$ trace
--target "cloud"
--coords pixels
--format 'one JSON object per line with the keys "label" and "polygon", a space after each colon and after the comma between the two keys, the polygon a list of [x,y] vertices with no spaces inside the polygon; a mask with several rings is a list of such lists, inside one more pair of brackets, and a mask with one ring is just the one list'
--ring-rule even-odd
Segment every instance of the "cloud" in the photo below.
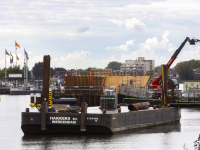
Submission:
{"label": "cloud", "polygon": [[172,51],[176,48],[175,47],[173,44],[169,43],[169,41],[168,37],[170,33],[169,31],[165,31],[160,42],[159,42],[157,37],[154,37],[146,39],[147,40],[143,43],[138,44],[139,48],[130,53],[126,54],[122,54],[119,60],[122,62],[124,62],[129,59],[136,59],[139,57],[145,57],[145,59],[154,60],[155,60],[156,65],[165,64],[167,63],[170,57],[168,59],[168,55],[164,54],[165,53],[163,52],[167,50],[171,52]]}
{"label": "cloud", "polygon": [[[200,22],[198,19],[200,12],[200,1],[194,0],[189,3],[185,0],[164,0],[150,0],[145,4],[146,0],[142,0],[142,3],[137,0],[118,1],[108,1],[104,0],[100,1],[95,0],[91,1],[85,0],[80,1],[64,0],[31,0],[27,1],[23,0],[11,1],[5,0],[1,0],[0,11],[0,47],[2,54],[0,57],[0,67],[5,68],[5,59],[3,53],[3,49],[14,50],[14,40],[19,41],[20,46],[26,48],[32,52],[30,56],[29,63],[30,67],[34,65],[37,61],[42,61],[43,55],[48,54],[59,61],[55,61],[56,66],[61,67],[76,67],[80,66],[85,68],[91,65],[105,67],[99,62],[104,62],[113,55],[112,50],[100,53],[101,49],[110,48],[120,51],[115,56],[117,60],[125,60],[126,58],[135,59],[139,56],[143,56],[149,59],[154,59],[157,64],[167,61],[171,54],[181,43],[185,36],[194,37],[199,38],[198,30]],[[86,56],[87,62],[83,59],[75,57],[83,61],[77,61],[81,64],[76,64],[77,60],[67,57],[72,62],[66,61],[66,56],[71,53],[73,58],[76,50],[78,57],[81,50],[91,52],[90,56]],[[134,43],[136,50],[130,52],[131,46],[125,43],[129,39],[135,39]],[[17,63],[23,65],[23,52],[21,52],[20,61]],[[188,50],[184,51],[187,61],[189,55]],[[169,38],[169,32],[162,32],[168,30],[174,35]],[[195,52],[195,48],[191,48],[190,53]],[[145,32],[134,32],[136,31],[145,29]],[[61,62],[61,59],[68,63],[67,65]],[[114,43],[109,47],[107,47],[109,43]],[[194,58],[198,59],[196,52]],[[7,65],[9,65],[9,58],[7,61]],[[119,41],[125,42],[119,44]],[[183,50],[187,48],[186,46]]]}
{"label": "cloud", "polygon": [[189,45],[185,46],[185,48],[183,48],[179,55],[178,56],[178,57],[176,61],[177,62],[184,61],[188,61],[193,59],[198,60],[199,60],[199,58],[200,52],[199,54],[200,50],[200,46],[198,47],[197,47],[193,45]]}
{"label": "cloud", "polygon": [[[132,60],[139,58],[137,57],[145,57],[145,59],[150,60],[155,60],[155,66],[157,66],[163,64],[167,64],[167,63],[173,54],[172,52],[176,50],[177,49],[175,45],[171,43],[170,43],[168,38],[170,33],[169,31],[165,31],[163,35],[161,41],[159,42],[157,37],[149,38],[143,43],[138,44],[139,46],[140,47],[136,50],[130,53],[126,54],[122,54],[121,57],[117,60],[120,60],[120,62],[124,62],[129,59],[133,59]],[[199,60],[199,56],[200,46],[199,47],[195,46],[191,46],[187,42],[185,46],[182,50],[178,56],[178,57],[172,65],[171,67],[173,67],[175,66],[177,62],[184,61],[188,61],[192,59],[194,59]],[[167,49],[170,53],[166,53]],[[179,46],[181,43],[178,44],[178,45]]]}
{"label": "cloud", "polygon": [[169,31],[165,31],[160,42],[158,41],[157,37],[149,38],[143,43],[140,43],[139,46],[140,47],[139,50],[142,51],[159,51],[168,49],[168,51],[172,51],[175,50],[175,46],[173,44],[169,43],[169,41],[168,37],[170,33]]}
{"label": "cloud", "polygon": [[168,37],[170,33],[171,32],[167,31],[163,34],[162,41],[160,42],[164,43],[168,43],[169,41]]}
{"label": "cloud", "polygon": [[77,32],[79,33],[83,33],[87,31],[88,29],[89,31],[89,27],[82,27],[80,28],[79,28]]}
{"label": "cloud", "polygon": [[108,21],[117,25],[121,27],[124,26],[125,26],[125,27],[127,31],[134,30],[139,30],[141,31],[145,29],[146,27],[146,25],[141,21],[135,18],[130,18],[132,19],[105,19]]}
{"label": "cloud", "polygon": [[145,28],[145,24],[139,20],[135,18],[130,18],[132,19],[127,19],[126,22],[126,30],[129,30],[127,31],[136,29],[139,30],[144,30]]}
{"label": "cloud", "polygon": [[107,50],[120,51],[128,51],[129,50],[128,47],[134,44],[133,40],[128,40],[130,41],[127,41],[125,45],[115,46],[110,46],[105,49]]}
{"label": "cloud", "polygon": [[124,25],[124,21],[117,19],[107,19],[108,21],[113,23],[121,27],[122,26]]}
{"label": "cloud", "polygon": [[168,46],[168,50],[169,52],[174,51],[177,49],[174,45],[169,43]]}
{"label": "cloud", "polygon": [[[107,59],[104,58],[100,60],[100,64],[101,64],[106,67],[107,67],[108,63],[114,61],[118,61],[116,57],[114,56],[116,55],[112,55],[112,56],[105,58]],[[104,68],[104,67],[103,66],[103,68]]]}

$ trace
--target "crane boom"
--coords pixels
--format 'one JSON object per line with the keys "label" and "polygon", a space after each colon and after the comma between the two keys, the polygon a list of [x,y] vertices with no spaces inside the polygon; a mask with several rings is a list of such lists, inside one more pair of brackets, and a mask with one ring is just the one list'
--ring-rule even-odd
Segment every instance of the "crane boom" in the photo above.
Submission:
{"label": "crane boom", "polygon": [[[187,41],[191,44],[189,45],[195,45],[197,41],[198,43],[200,40],[196,39],[191,39],[191,41],[189,37],[186,37],[186,38],[179,47],[174,53],[171,58],[168,62],[167,65],[167,69],[169,69],[172,64],[177,57],[180,52],[185,45]],[[152,86],[155,86],[152,88],[157,88],[157,85],[159,85],[159,83],[162,77],[162,73],[160,73],[158,77],[155,81],[152,82]]]}

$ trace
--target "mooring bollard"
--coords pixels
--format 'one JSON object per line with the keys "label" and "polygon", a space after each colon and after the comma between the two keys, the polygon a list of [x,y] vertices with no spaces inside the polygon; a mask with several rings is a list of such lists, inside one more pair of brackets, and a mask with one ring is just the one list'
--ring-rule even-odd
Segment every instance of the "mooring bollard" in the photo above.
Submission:
{"label": "mooring bollard", "polygon": [[36,93],[36,103],[37,107],[38,105],[41,106],[41,93]]}
{"label": "mooring bollard", "polygon": [[34,93],[30,93],[30,105],[31,107],[35,107],[34,97]]}
{"label": "mooring bollard", "polygon": [[106,114],[106,109],[103,109],[103,114]]}
{"label": "mooring bollard", "polygon": [[87,103],[86,102],[82,102],[81,105],[81,126],[80,131],[86,131],[86,121],[87,107]]}
{"label": "mooring bollard", "polygon": [[41,130],[46,130],[46,114],[48,111],[48,101],[47,103],[45,99],[45,102],[42,102],[41,115]]}
{"label": "mooring bollard", "polygon": [[29,112],[29,108],[26,108],[26,112]]}

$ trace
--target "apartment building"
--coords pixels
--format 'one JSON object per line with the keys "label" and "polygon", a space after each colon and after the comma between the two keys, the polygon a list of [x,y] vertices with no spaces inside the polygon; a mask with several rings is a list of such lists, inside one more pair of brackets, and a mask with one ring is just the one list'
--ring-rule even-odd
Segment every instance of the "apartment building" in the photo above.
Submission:
{"label": "apartment building", "polygon": [[139,71],[137,72],[145,71],[154,70],[155,68],[155,60],[145,60],[145,57],[138,57],[138,59],[134,60],[126,60],[125,63],[122,63],[121,70],[122,71],[132,72],[133,71]]}

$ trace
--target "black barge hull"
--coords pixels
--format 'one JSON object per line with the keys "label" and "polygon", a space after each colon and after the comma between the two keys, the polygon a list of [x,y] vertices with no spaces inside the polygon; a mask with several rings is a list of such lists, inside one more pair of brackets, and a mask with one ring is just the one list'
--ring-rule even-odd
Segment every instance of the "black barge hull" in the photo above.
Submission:
{"label": "black barge hull", "polygon": [[[151,126],[164,124],[173,122],[180,121],[180,108],[172,108],[156,109],[152,109],[150,108],[145,110],[133,111],[127,111],[119,113],[115,111],[105,112],[108,114],[98,113],[100,114],[87,113],[82,119],[81,113],[68,113],[48,112],[46,118],[46,130],[41,130],[41,112],[22,112],[22,123],[21,128],[25,135],[40,134],[58,134],[79,133],[77,134],[84,133],[82,134],[90,133],[94,133],[111,134],[120,132],[124,132],[137,129]],[[81,120],[85,119],[85,124],[86,130],[81,132]]]}

